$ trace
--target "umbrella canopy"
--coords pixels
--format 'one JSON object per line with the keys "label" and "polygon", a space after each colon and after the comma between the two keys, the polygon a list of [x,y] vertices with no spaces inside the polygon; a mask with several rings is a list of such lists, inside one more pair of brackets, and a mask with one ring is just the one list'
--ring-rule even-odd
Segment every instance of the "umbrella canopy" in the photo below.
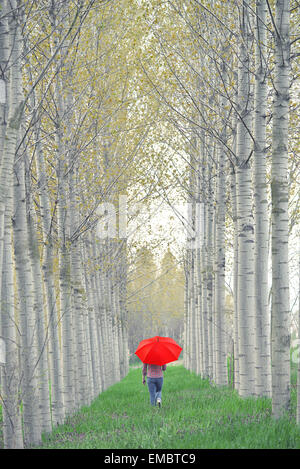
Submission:
{"label": "umbrella canopy", "polygon": [[156,336],[151,338],[143,340],[139,343],[135,353],[141,360],[144,363],[156,365],[163,365],[171,362],[177,360],[182,350],[182,349],[172,338]]}

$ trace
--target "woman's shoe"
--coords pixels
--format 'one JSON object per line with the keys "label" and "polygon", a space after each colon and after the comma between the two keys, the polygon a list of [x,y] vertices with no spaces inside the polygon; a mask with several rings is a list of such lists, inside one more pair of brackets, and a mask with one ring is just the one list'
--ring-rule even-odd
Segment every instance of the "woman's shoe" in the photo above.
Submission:
{"label": "woman's shoe", "polygon": [[161,400],[161,398],[157,398],[157,402],[159,409],[162,405]]}

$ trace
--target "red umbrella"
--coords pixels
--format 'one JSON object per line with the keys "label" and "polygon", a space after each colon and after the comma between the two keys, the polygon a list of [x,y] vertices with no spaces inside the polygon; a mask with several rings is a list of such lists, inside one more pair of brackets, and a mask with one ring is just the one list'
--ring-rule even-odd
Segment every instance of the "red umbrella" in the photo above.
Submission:
{"label": "red umbrella", "polygon": [[177,360],[182,350],[182,349],[172,338],[156,336],[151,338],[143,340],[139,343],[135,353],[141,360],[144,363],[156,365],[163,365],[171,362]]}

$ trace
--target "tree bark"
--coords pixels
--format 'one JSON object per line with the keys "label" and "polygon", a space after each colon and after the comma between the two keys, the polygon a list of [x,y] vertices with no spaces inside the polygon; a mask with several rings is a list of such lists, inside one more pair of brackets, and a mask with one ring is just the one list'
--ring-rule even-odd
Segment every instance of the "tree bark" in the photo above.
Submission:
{"label": "tree bark", "polygon": [[266,125],[267,103],[267,82],[266,53],[267,31],[266,25],[267,19],[267,6],[265,1],[257,0],[256,4],[255,53],[255,78],[254,115],[254,162],[253,166],[254,180],[254,214],[255,236],[255,264],[254,268],[255,276],[255,312],[256,330],[255,391],[256,395],[271,397],[270,324],[270,315],[268,305],[268,207],[266,172]]}
{"label": "tree bark", "polygon": [[255,376],[254,323],[254,229],[252,209],[252,186],[250,160],[251,154],[251,138],[250,134],[251,126],[251,92],[249,71],[251,66],[249,57],[250,45],[249,2],[243,1],[242,9],[241,30],[239,53],[238,96],[238,106],[239,114],[237,122],[237,167],[236,171],[237,189],[238,244],[238,260],[239,264],[238,281],[238,293],[239,361],[239,392],[242,397],[253,395],[255,391]]}
{"label": "tree bark", "polygon": [[288,409],[290,401],[290,320],[289,287],[288,244],[289,221],[288,212],[288,132],[289,110],[290,64],[290,32],[289,28],[290,16],[290,0],[277,0],[275,8],[276,27],[275,32],[275,60],[274,81],[275,91],[273,105],[272,161],[271,174],[272,220],[272,350],[272,409],[274,417],[278,418]]}

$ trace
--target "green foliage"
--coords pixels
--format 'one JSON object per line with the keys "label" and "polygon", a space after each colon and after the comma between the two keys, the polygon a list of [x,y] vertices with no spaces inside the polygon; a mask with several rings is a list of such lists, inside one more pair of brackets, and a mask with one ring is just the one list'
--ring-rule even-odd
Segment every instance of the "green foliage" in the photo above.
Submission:
{"label": "green foliage", "polygon": [[275,421],[271,416],[271,403],[269,399],[241,398],[233,391],[226,387],[215,387],[194,374],[189,372],[180,366],[169,366],[166,371],[162,395],[163,405],[162,409],[150,407],[148,389],[141,384],[141,369],[131,370],[127,377],[104,392],[95,400],[89,408],[84,408],[74,416],[69,418],[65,424],[59,427],[49,436],[44,436],[43,448],[95,448],[118,449],[126,448],[169,449],[186,448],[300,448],[300,432],[294,421],[294,411]]}

